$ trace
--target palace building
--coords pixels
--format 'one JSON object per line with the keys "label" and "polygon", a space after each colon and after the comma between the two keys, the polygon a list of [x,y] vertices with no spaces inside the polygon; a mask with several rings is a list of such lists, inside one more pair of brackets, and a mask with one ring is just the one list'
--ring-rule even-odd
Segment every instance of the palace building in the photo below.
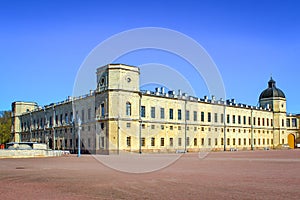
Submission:
{"label": "palace building", "polygon": [[[205,97],[201,98],[190,96],[181,92],[167,91],[163,88],[157,88],[153,91],[141,91],[139,83],[140,71],[138,67],[119,64],[110,64],[97,69],[97,85],[95,90],[91,90],[89,94],[78,97],[70,97],[64,101],[40,107],[37,103],[17,101],[12,103],[12,137],[15,142],[23,142],[28,141],[46,143],[50,149],[56,149],[69,150],[73,152],[77,151],[79,143],[82,151],[91,153],[104,154],[118,153],[119,151],[134,152],[154,152],[199,151],[203,149],[220,150],[280,148],[288,144],[290,148],[295,148],[297,143],[300,143],[300,136],[299,115],[286,115],[286,97],[282,90],[276,87],[275,81],[271,78],[266,89],[259,95],[259,106],[252,106],[235,102],[235,99],[225,100]],[[77,140],[80,132],[80,141]]]}

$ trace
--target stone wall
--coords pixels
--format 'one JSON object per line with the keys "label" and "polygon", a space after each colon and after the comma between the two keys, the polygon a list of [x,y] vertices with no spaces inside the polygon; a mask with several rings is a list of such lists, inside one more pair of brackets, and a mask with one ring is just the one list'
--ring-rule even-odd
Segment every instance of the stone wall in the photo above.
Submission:
{"label": "stone wall", "polygon": [[0,152],[0,158],[23,158],[40,157],[50,157],[61,156],[66,153],[64,151],[56,150],[57,151],[49,150],[38,150],[34,149],[30,150],[15,150],[1,149]]}

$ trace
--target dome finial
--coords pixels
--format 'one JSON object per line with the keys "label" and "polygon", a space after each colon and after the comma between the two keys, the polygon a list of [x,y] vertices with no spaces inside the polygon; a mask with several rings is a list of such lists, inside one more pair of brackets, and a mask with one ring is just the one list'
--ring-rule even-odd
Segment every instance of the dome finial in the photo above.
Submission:
{"label": "dome finial", "polygon": [[275,83],[276,84],[277,83],[273,80],[272,76],[272,74],[268,83],[268,87],[271,88],[276,87]]}

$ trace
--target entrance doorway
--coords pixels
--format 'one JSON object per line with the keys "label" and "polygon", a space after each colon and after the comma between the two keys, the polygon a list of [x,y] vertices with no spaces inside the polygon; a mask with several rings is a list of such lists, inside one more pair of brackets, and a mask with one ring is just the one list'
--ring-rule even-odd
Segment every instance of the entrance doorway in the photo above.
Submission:
{"label": "entrance doorway", "polygon": [[295,136],[293,134],[289,134],[288,137],[288,144],[290,147],[290,148],[294,149],[295,145]]}

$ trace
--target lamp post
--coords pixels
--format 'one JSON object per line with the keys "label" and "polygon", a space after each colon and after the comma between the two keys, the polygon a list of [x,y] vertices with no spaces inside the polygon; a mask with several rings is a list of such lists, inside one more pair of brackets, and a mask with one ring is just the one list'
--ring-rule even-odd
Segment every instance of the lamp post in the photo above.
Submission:
{"label": "lamp post", "polygon": [[53,145],[54,151],[56,147],[55,136],[55,130],[54,125],[55,127],[54,123],[55,125],[55,113],[54,104],[52,107],[53,114],[52,118],[52,122],[48,122],[51,123],[52,123],[52,127],[53,137]]}
{"label": "lamp post", "polygon": [[251,149],[253,152],[254,148],[254,140],[253,127],[254,129],[253,120],[253,108],[251,108]]}
{"label": "lamp post", "polygon": [[30,142],[32,142],[32,113],[30,110],[30,124],[29,128],[30,132]]}
{"label": "lamp post", "polygon": [[223,114],[224,112],[223,116],[224,130],[224,138],[223,142],[224,146],[224,151],[226,151],[227,141],[226,135],[227,137],[226,132],[226,127],[227,129],[226,124],[227,117],[226,114],[226,99],[225,99],[224,103],[224,107]]}
{"label": "lamp post", "polygon": [[[46,128],[45,123],[43,127],[44,135],[45,142],[47,145],[47,149],[49,149],[49,138],[47,136],[46,132]],[[46,108],[45,107],[43,108],[44,112],[44,119],[46,119]]]}
{"label": "lamp post", "polygon": [[78,153],[77,157],[80,157],[81,155],[81,153],[80,150],[81,152],[80,147],[81,147],[80,142],[80,137],[81,125],[81,121],[79,117],[78,120]]}

